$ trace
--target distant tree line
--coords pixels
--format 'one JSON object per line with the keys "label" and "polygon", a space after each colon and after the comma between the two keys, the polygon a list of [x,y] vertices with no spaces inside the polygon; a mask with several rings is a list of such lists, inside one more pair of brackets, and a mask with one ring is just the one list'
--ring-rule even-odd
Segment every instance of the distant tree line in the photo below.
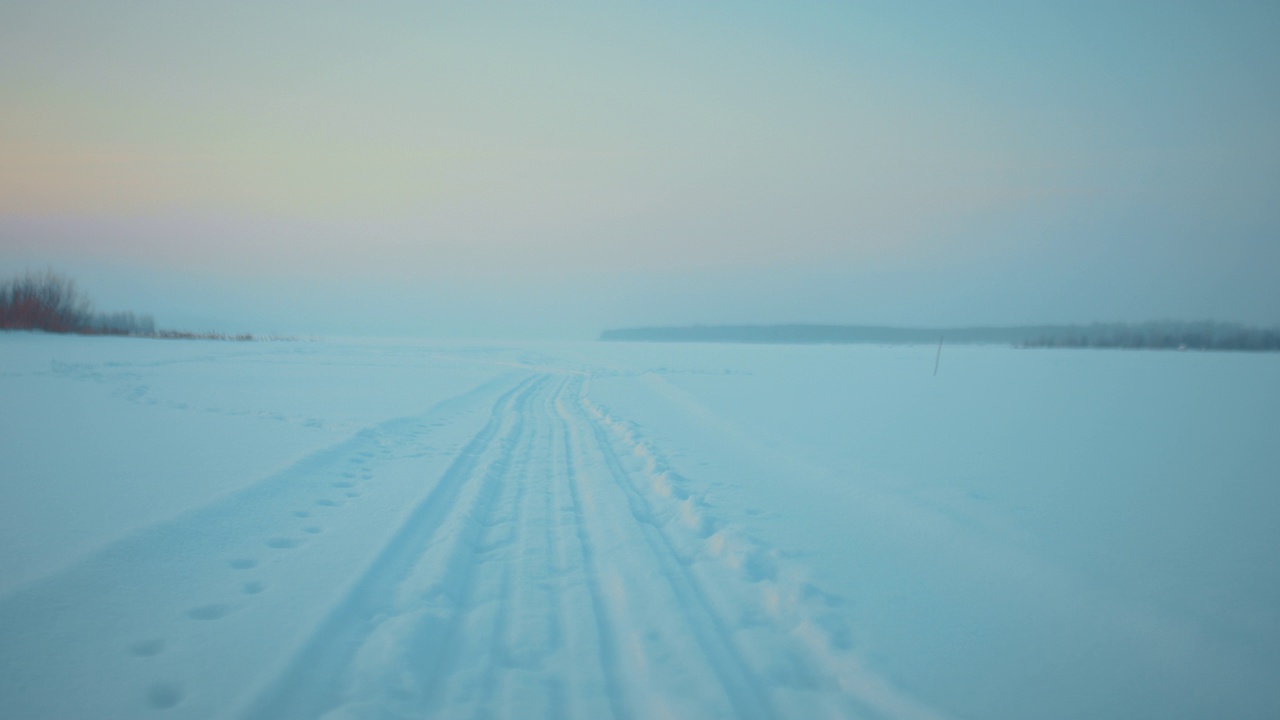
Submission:
{"label": "distant tree line", "polygon": [[29,273],[0,284],[0,328],[11,330],[40,330],[57,333],[128,335],[150,335],[155,333],[155,320],[149,315],[138,316],[131,312],[95,313],[89,299],[78,289],[73,281],[49,270],[42,274]]}
{"label": "distant tree line", "polygon": [[934,344],[944,340],[947,344],[1000,344],[1021,347],[1180,349],[1251,351],[1280,351],[1280,328],[1260,328],[1231,323],[1166,321],[1141,323],[1097,323],[1090,325],[1057,325],[994,327],[912,328],[877,326],[809,325],[802,324],[646,327],[605,330],[599,338],[605,341],[751,343],[776,344]]}
{"label": "distant tree line", "polygon": [[0,330],[37,330],[46,332],[100,335],[120,335],[183,339],[219,339],[252,340],[254,336],[246,334],[229,336],[216,333],[193,333],[169,330],[158,330],[152,316],[130,312],[94,313],[90,299],[75,286],[75,282],[50,270],[42,274],[27,273],[23,276],[0,283]]}
{"label": "distant tree line", "polygon": [[1132,349],[1175,349],[1265,351],[1280,351],[1280,329],[1251,327],[1239,324],[1207,321],[1201,322],[1177,322],[1167,321],[1132,324],[1120,323],[1097,323],[1086,326],[1071,326],[1061,327],[1019,343],[1023,347],[1125,348]]}
{"label": "distant tree line", "polygon": [[977,344],[1016,344],[1051,330],[1053,326],[1005,327],[907,328],[883,326],[853,325],[782,324],[778,325],[704,325],[661,327],[642,327],[604,330],[599,339],[606,341],[749,343],[760,344],[936,344],[943,335],[948,343]]}

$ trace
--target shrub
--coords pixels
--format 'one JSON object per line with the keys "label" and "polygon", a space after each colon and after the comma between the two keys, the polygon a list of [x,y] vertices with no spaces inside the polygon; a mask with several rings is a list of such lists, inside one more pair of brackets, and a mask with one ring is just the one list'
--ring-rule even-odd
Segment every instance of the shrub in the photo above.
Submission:
{"label": "shrub", "polygon": [[34,329],[60,333],[85,331],[92,322],[91,302],[75,287],[74,281],[49,271],[42,274],[28,273],[22,277],[0,284],[0,329]]}

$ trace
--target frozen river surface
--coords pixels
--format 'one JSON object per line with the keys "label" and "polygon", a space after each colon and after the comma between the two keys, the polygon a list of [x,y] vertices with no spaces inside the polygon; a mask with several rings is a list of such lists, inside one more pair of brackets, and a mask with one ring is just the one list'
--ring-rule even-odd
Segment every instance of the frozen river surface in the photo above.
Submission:
{"label": "frozen river surface", "polygon": [[1280,708],[1280,355],[946,348],[934,377],[934,347],[685,345],[375,341],[243,343],[64,337],[0,334],[0,717],[25,718],[827,718],[1276,718]]}

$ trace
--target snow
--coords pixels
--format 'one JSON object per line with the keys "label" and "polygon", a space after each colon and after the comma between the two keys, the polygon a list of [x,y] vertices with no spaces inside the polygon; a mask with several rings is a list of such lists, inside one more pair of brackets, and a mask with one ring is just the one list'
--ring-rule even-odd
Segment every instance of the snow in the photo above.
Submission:
{"label": "snow", "polygon": [[7,334],[0,335],[0,717],[42,718],[763,717],[1015,718],[1274,717],[1280,714],[1280,532],[1277,528],[1280,364],[1276,355],[944,348],[936,378],[933,347],[685,345],[580,343],[458,343],[398,340],[227,343]]}

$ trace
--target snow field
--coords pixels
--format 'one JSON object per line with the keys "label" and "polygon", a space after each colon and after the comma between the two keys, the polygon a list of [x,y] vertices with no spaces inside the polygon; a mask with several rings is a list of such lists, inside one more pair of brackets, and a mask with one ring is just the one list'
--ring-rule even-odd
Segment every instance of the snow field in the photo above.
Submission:
{"label": "snow field", "polygon": [[1270,357],[950,350],[935,381],[932,349],[460,344],[388,341],[228,344],[13,336],[0,338],[0,539],[0,716],[31,718],[622,718],[1245,717],[1270,717],[1280,702],[1270,680],[1280,666],[1280,584],[1274,564],[1275,450],[1280,414],[1254,394],[1280,385]]}

